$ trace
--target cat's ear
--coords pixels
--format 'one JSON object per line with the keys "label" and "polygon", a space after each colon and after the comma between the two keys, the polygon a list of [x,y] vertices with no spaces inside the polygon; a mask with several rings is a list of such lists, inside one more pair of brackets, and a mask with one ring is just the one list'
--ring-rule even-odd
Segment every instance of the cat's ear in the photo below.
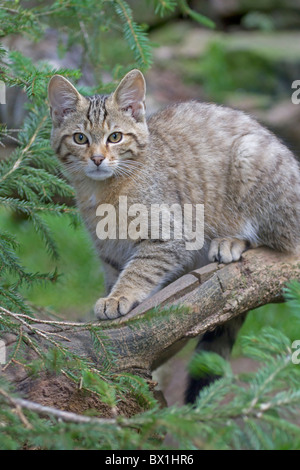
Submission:
{"label": "cat's ear", "polygon": [[146,85],[144,77],[142,73],[138,70],[134,69],[127,74],[122,80],[113,95],[114,101],[119,108],[133,117],[137,121],[143,121],[145,117],[145,101]]}
{"label": "cat's ear", "polygon": [[51,116],[52,120],[55,125],[59,125],[62,121],[66,115],[75,110],[76,106],[81,98],[81,96],[74,86],[65,78],[59,75],[54,75],[51,79],[48,86],[48,95],[50,104],[50,108]]}

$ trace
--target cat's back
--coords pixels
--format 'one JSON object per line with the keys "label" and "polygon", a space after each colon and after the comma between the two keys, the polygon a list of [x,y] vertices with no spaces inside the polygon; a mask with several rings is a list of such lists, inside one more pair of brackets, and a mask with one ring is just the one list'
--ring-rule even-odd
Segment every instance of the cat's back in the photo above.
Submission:
{"label": "cat's back", "polygon": [[294,172],[299,173],[298,163],[290,150],[270,131],[259,123],[256,119],[242,111],[211,103],[205,103],[197,101],[189,101],[170,106],[158,112],[149,118],[148,122],[152,143],[155,148],[164,153],[169,163],[178,158],[186,163],[201,165],[201,169],[209,178],[213,168],[224,173],[230,172],[234,179],[244,180],[256,173],[264,172],[268,175],[276,166],[276,172],[280,168],[282,174],[286,173],[287,167]]}
{"label": "cat's back", "polygon": [[[270,131],[261,125],[252,117],[241,111],[213,104],[191,101],[170,106],[152,116],[148,122],[152,144],[151,153],[154,169],[162,167],[163,174],[167,174],[169,185],[181,194],[181,199],[185,201],[196,201],[204,204],[206,212],[206,224],[213,226],[216,220],[231,220],[231,224],[234,228],[233,219],[240,226],[250,220],[256,226],[272,226],[275,233],[275,227],[288,226],[292,234],[286,238],[300,243],[299,229],[300,213],[300,177],[299,164],[290,150]],[[282,249],[291,249],[281,234],[273,235],[265,228],[266,238],[260,237],[264,244],[270,245],[270,239],[276,239],[273,246]],[[231,230],[227,225],[224,234]]]}
{"label": "cat's back", "polygon": [[167,137],[169,136],[184,136],[186,140],[200,138],[208,143],[210,139],[226,137],[228,139],[247,133],[258,131],[267,131],[259,125],[255,119],[242,111],[211,103],[206,103],[194,100],[171,105],[161,110],[149,117],[148,124],[150,132],[154,135]]}

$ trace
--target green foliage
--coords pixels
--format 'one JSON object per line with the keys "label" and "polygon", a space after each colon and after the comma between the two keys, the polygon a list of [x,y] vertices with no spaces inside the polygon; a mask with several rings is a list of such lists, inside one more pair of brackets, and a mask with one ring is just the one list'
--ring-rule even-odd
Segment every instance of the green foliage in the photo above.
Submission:
{"label": "green foliage", "polygon": [[16,248],[20,264],[26,267],[26,271],[34,273],[53,273],[56,269],[59,274],[58,282],[22,283],[19,287],[20,293],[25,296],[29,304],[38,306],[37,314],[40,315],[45,309],[53,314],[58,311],[60,318],[83,318],[92,307],[96,299],[104,293],[104,285],[100,262],[95,256],[94,250],[90,238],[85,229],[80,223],[75,229],[68,216],[58,217],[48,214],[43,216],[55,240],[59,258],[53,258],[46,252],[43,242],[28,219],[11,216],[9,212],[2,209],[0,213],[1,221],[1,230],[14,235],[18,241]]}
{"label": "green foliage", "polygon": [[[51,150],[49,141],[50,127],[49,112],[46,100],[46,89],[45,84],[51,75],[56,72],[48,67],[37,69],[28,58],[24,58],[21,54],[13,52],[2,58],[4,62],[3,79],[9,85],[22,86],[28,95],[27,114],[23,127],[18,134],[16,147],[8,159],[0,160],[0,206],[14,214],[19,214],[29,219],[43,240],[49,253],[55,257],[58,256],[56,245],[50,230],[44,218],[45,213],[58,215],[67,214],[72,217],[74,222],[78,217],[76,209],[60,202],[55,202],[55,198],[73,198],[73,190],[67,183],[62,175],[62,170]],[[0,281],[0,299],[6,307],[18,310],[24,308],[28,313],[28,308],[22,300],[17,291],[25,279],[29,283],[47,279],[53,282],[57,279],[57,274],[47,275],[29,273],[20,265],[16,252],[18,244],[13,235],[3,232],[0,241],[1,274]],[[11,137],[3,125],[1,129],[2,145],[4,146],[3,139]],[[7,273],[14,275],[13,283],[6,277]],[[67,74],[64,69],[62,73]],[[71,76],[75,75],[70,71]]]}
{"label": "green foliage", "polygon": [[133,51],[135,60],[141,68],[147,68],[151,65],[152,57],[151,50],[147,34],[145,32],[144,28],[133,20],[131,8],[129,6],[124,0],[116,0],[114,3],[115,7],[115,11],[120,18],[123,24],[123,33],[125,38],[128,43],[131,50]]}
{"label": "green foliage", "polygon": [[215,26],[214,22],[205,16],[191,9],[188,5],[186,0],[179,0],[179,6],[181,7],[181,11],[186,15],[191,17],[193,20],[210,28],[214,28]]}
{"label": "green foliage", "polygon": [[203,351],[201,354],[196,354],[192,359],[189,364],[189,373],[192,377],[196,377],[198,378],[212,375],[232,377],[232,371],[230,365],[231,364],[216,353]]}
{"label": "green foliage", "polygon": [[174,0],[166,0],[168,1],[162,0],[154,0],[155,12],[158,15],[163,16],[168,12],[173,12],[177,6],[177,2]]}

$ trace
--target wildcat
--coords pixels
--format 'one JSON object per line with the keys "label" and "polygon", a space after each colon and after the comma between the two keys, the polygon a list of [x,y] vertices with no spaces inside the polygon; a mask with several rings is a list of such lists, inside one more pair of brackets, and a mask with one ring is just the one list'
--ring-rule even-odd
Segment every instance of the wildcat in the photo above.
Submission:
{"label": "wildcat", "polygon": [[[53,126],[51,137],[52,147],[65,166],[71,182],[75,188],[78,206],[105,269],[107,296],[98,300],[95,306],[95,313],[99,320],[113,319],[126,314],[135,306],[168,283],[185,273],[210,261],[225,263],[239,260],[246,249],[263,245],[279,250],[294,252],[300,243],[300,175],[298,163],[291,152],[268,130],[251,117],[242,112],[221,106],[193,101],[172,105],[145,120],[145,80],[140,70],[131,70],[111,95],[82,96],[68,80],[56,74],[49,82],[49,99]],[[204,204],[204,244],[201,250],[187,250],[183,239],[151,239],[151,234],[136,239],[121,237],[114,239],[99,239],[96,232],[98,219],[96,212],[98,205],[110,204],[119,209],[119,196],[127,196],[128,205],[143,204],[147,207],[157,204]],[[199,348],[214,350],[226,354],[230,349],[242,319],[240,318],[205,334],[199,344]],[[212,379],[200,382],[191,380],[187,401],[193,401],[199,389]]]}

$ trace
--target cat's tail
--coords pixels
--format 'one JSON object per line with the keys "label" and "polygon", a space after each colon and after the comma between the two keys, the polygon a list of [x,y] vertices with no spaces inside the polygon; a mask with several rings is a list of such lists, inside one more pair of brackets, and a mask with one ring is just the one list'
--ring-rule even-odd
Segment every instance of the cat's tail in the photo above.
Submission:
{"label": "cat's tail", "polygon": [[[228,360],[229,358],[238,333],[246,317],[247,313],[245,313],[227,322],[223,325],[217,327],[215,330],[206,332],[199,340],[195,353],[198,353],[202,351],[207,351],[214,352],[220,355],[224,358]],[[194,404],[201,390],[219,378],[216,374],[199,378],[195,378],[191,376],[188,377],[188,382],[185,394],[185,403]]]}

